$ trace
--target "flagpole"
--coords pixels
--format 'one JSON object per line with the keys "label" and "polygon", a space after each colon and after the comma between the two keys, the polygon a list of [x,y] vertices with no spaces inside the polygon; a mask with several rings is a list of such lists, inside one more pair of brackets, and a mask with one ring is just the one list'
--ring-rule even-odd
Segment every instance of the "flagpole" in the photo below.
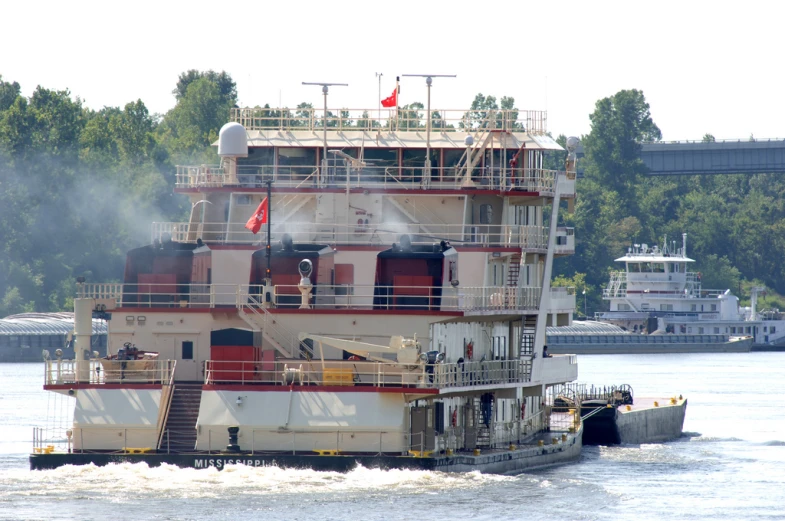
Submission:
{"label": "flagpole", "polygon": [[396,113],[395,117],[396,123],[396,130],[400,129],[399,128],[399,111],[400,99],[399,101],[400,91],[399,83],[400,77],[396,75],[396,93],[395,91],[396,97]]}
{"label": "flagpole", "polygon": [[271,197],[271,180],[267,180],[267,207],[266,211],[268,215],[264,216],[267,218],[267,235],[266,256],[267,260],[266,279],[267,285],[272,285],[271,272],[271,210],[272,206]]}

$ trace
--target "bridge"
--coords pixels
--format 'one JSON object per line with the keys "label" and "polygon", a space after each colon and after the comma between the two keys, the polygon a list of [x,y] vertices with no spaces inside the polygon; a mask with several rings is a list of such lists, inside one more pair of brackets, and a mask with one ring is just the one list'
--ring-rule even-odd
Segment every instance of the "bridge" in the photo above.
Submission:
{"label": "bridge", "polygon": [[[668,175],[739,174],[772,173],[785,173],[785,140],[781,139],[757,140],[727,140],[712,142],[689,141],[685,142],[661,142],[642,145],[641,158],[649,170],[649,175],[663,176]],[[580,158],[583,154],[582,146],[577,150]]]}

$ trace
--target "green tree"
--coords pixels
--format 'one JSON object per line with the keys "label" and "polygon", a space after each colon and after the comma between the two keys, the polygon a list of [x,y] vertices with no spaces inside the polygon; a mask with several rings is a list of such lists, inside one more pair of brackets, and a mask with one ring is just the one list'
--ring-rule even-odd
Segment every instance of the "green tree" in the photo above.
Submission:
{"label": "green tree", "polygon": [[732,265],[729,259],[725,256],[720,257],[715,254],[709,254],[701,257],[698,266],[698,270],[701,274],[701,284],[704,289],[720,289],[718,290],[730,289],[735,292],[738,287],[741,276],[739,270]]}
{"label": "green tree", "polygon": [[221,92],[219,84],[205,76],[190,82],[187,86],[185,94],[179,99],[176,106],[165,115],[159,128],[163,142],[171,152],[193,157],[200,155],[204,155],[211,143],[217,139],[220,128],[229,120],[230,111],[236,99],[227,99]]}
{"label": "green tree", "polygon": [[219,95],[223,101],[233,106],[237,101],[237,93],[236,84],[228,73],[224,71],[218,73],[212,70],[206,71],[198,71],[193,69],[180,74],[176,87],[173,91],[173,93],[178,101],[186,96],[188,88],[193,82],[205,78],[217,86]]}
{"label": "green tree", "polygon": [[649,106],[642,92],[637,90],[623,90],[610,97],[598,101],[594,111],[590,116],[592,127],[590,134],[584,138],[584,149],[587,160],[585,171],[587,177],[595,179],[603,185],[618,192],[627,202],[630,208],[634,208],[634,188],[647,169],[640,158],[641,143],[657,141],[661,139],[661,132],[650,116]]}
{"label": "green tree", "polygon": [[15,101],[20,96],[21,90],[19,83],[15,82],[12,83],[3,81],[1,74],[0,77],[0,112],[7,110]]}

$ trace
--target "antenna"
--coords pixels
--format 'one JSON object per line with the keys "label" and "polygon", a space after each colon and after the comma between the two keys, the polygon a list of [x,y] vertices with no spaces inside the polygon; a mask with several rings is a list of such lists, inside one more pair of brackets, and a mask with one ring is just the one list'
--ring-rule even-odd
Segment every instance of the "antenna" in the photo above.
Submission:
{"label": "antenna", "polygon": [[433,80],[434,77],[453,78],[458,75],[421,74],[403,74],[404,77],[426,77],[427,93],[427,111],[426,134],[426,156],[424,168],[423,182],[425,186],[429,186],[431,177],[430,172],[430,167],[431,163],[430,158],[430,136],[431,124],[430,95],[430,91]]}
{"label": "antenna", "polygon": [[[314,85],[321,86],[324,99],[323,131],[323,146],[322,167],[317,178],[317,185],[321,186],[322,182],[326,181],[327,175],[326,169],[327,165],[327,97],[330,86],[348,86],[348,84],[342,83],[312,82],[302,82],[302,85]],[[347,181],[347,188],[348,186],[348,179]]]}
{"label": "antenna", "polygon": [[380,124],[381,124],[381,81],[383,74],[384,73],[377,73],[379,72],[375,73],[375,74],[378,79],[378,91],[377,100],[378,108],[378,112],[377,116]]}

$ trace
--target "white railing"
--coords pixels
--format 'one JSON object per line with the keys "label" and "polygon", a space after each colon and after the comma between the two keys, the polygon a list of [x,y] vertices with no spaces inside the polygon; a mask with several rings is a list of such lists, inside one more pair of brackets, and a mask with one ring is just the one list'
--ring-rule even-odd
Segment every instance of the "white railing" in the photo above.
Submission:
{"label": "white railing", "polygon": [[77,296],[80,298],[88,298],[112,300],[116,300],[122,296],[123,287],[123,283],[94,283],[86,284],[80,283],[77,287]]}
{"label": "white railing", "polygon": [[626,272],[622,271],[613,271],[610,275],[610,279],[608,287],[603,290],[603,298],[607,299],[610,298],[626,297],[626,283],[627,281]]}
{"label": "white railing", "polygon": [[[434,166],[430,168],[430,181],[424,182],[424,166],[417,165],[369,166],[348,169],[341,165],[327,167],[323,176],[312,176],[318,165],[289,166],[239,166],[235,174],[230,175],[218,165],[177,165],[176,178],[176,188],[228,187],[235,187],[239,193],[244,189],[257,189],[265,187],[269,180],[275,188],[323,188],[346,189],[352,189],[417,190],[451,189],[460,191],[465,180],[458,166],[442,167]],[[555,177],[560,171],[534,168],[521,168],[511,169],[504,165],[495,168],[476,166],[471,171],[476,190],[510,191],[543,194],[553,194]]]}
{"label": "white railing", "polygon": [[169,360],[145,359],[120,361],[122,360],[92,359],[79,362],[75,360],[54,360],[50,359],[45,361],[45,385],[92,384],[119,383],[146,383],[165,384],[170,382],[175,368],[175,360]]}
{"label": "white railing", "polygon": [[285,386],[294,385],[346,386],[367,385],[378,387],[412,387],[434,389],[463,388],[471,387],[482,388],[496,387],[525,382],[530,379],[530,361],[512,360],[470,361],[462,363],[419,364],[414,370],[402,364],[389,362],[289,359],[278,359],[265,369],[265,362],[252,362],[207,360],[205,368],[205,384],[228,383],[254,383]]}
{"label": "white railing", "polygon": [[[408,234],[412,244],[433,244],[445,239],[455,246],[466,245],[496,246],[520,248],[527,251],[546,250],[548,229],[543,226],[521,225],[482,225],[405,223],[391,224],[338,224],[307,222],[295,222],[275,223],[275,214],[272,213],[271,242],[279,242],[284,234],[288,234],[295,243],[384,245],[388,246],[399,241],[402,234]],[[170,240],[177,242],[194,243],[199,239],[208,243],[267,244],[267,227],[263,226],[256,236],[244,227],[245,222],[211,222],[199,223],[177,222],[153,222],[151,228],[151,242]]]}
{"label": "white railing", "polygon": [[[510,110],[479,111],[450,109],[442,110],[431,109],[431,132],[464,132],[481,128],[489,128],[514,132],[526,132],[530,134],[543,134],[547,132],[547,111],[514,109]],[[396,110],[372,108],[370,109],[344,109],[328,111],[326,125],[328,130],[345,132],[366,130],[393,131],[422,131],[426,130],[427,116],[425,109],[402,109]],[[244,126],[246,130],[317,131],[323,130],[325,125],[324,108],[233,108],[231,114],[231,120]]]}
{"label": "white railing", "polygon": [[[417,310],[480,313],[490,312],[536,310],[539,304],[541,287],[499,287],[493,286],[477,287],[404,286],[348,285],[328,285],[318,284],[314,286],[308,305],[313,309],[338,309]],[[114,293],[115,307],[184,308],[213,308],[220,305],[249,306],[246,285],[221,284],[124,284],[121,292]],[[297,285],[275,285],[273,293],[272,307],[299,308],[303,302]],[[94,287],[101,285],[87,283],[82,286],[81,295],[87,298],[94,298]],[[261,302],[259,286],[252,286],[250,294]]]}

